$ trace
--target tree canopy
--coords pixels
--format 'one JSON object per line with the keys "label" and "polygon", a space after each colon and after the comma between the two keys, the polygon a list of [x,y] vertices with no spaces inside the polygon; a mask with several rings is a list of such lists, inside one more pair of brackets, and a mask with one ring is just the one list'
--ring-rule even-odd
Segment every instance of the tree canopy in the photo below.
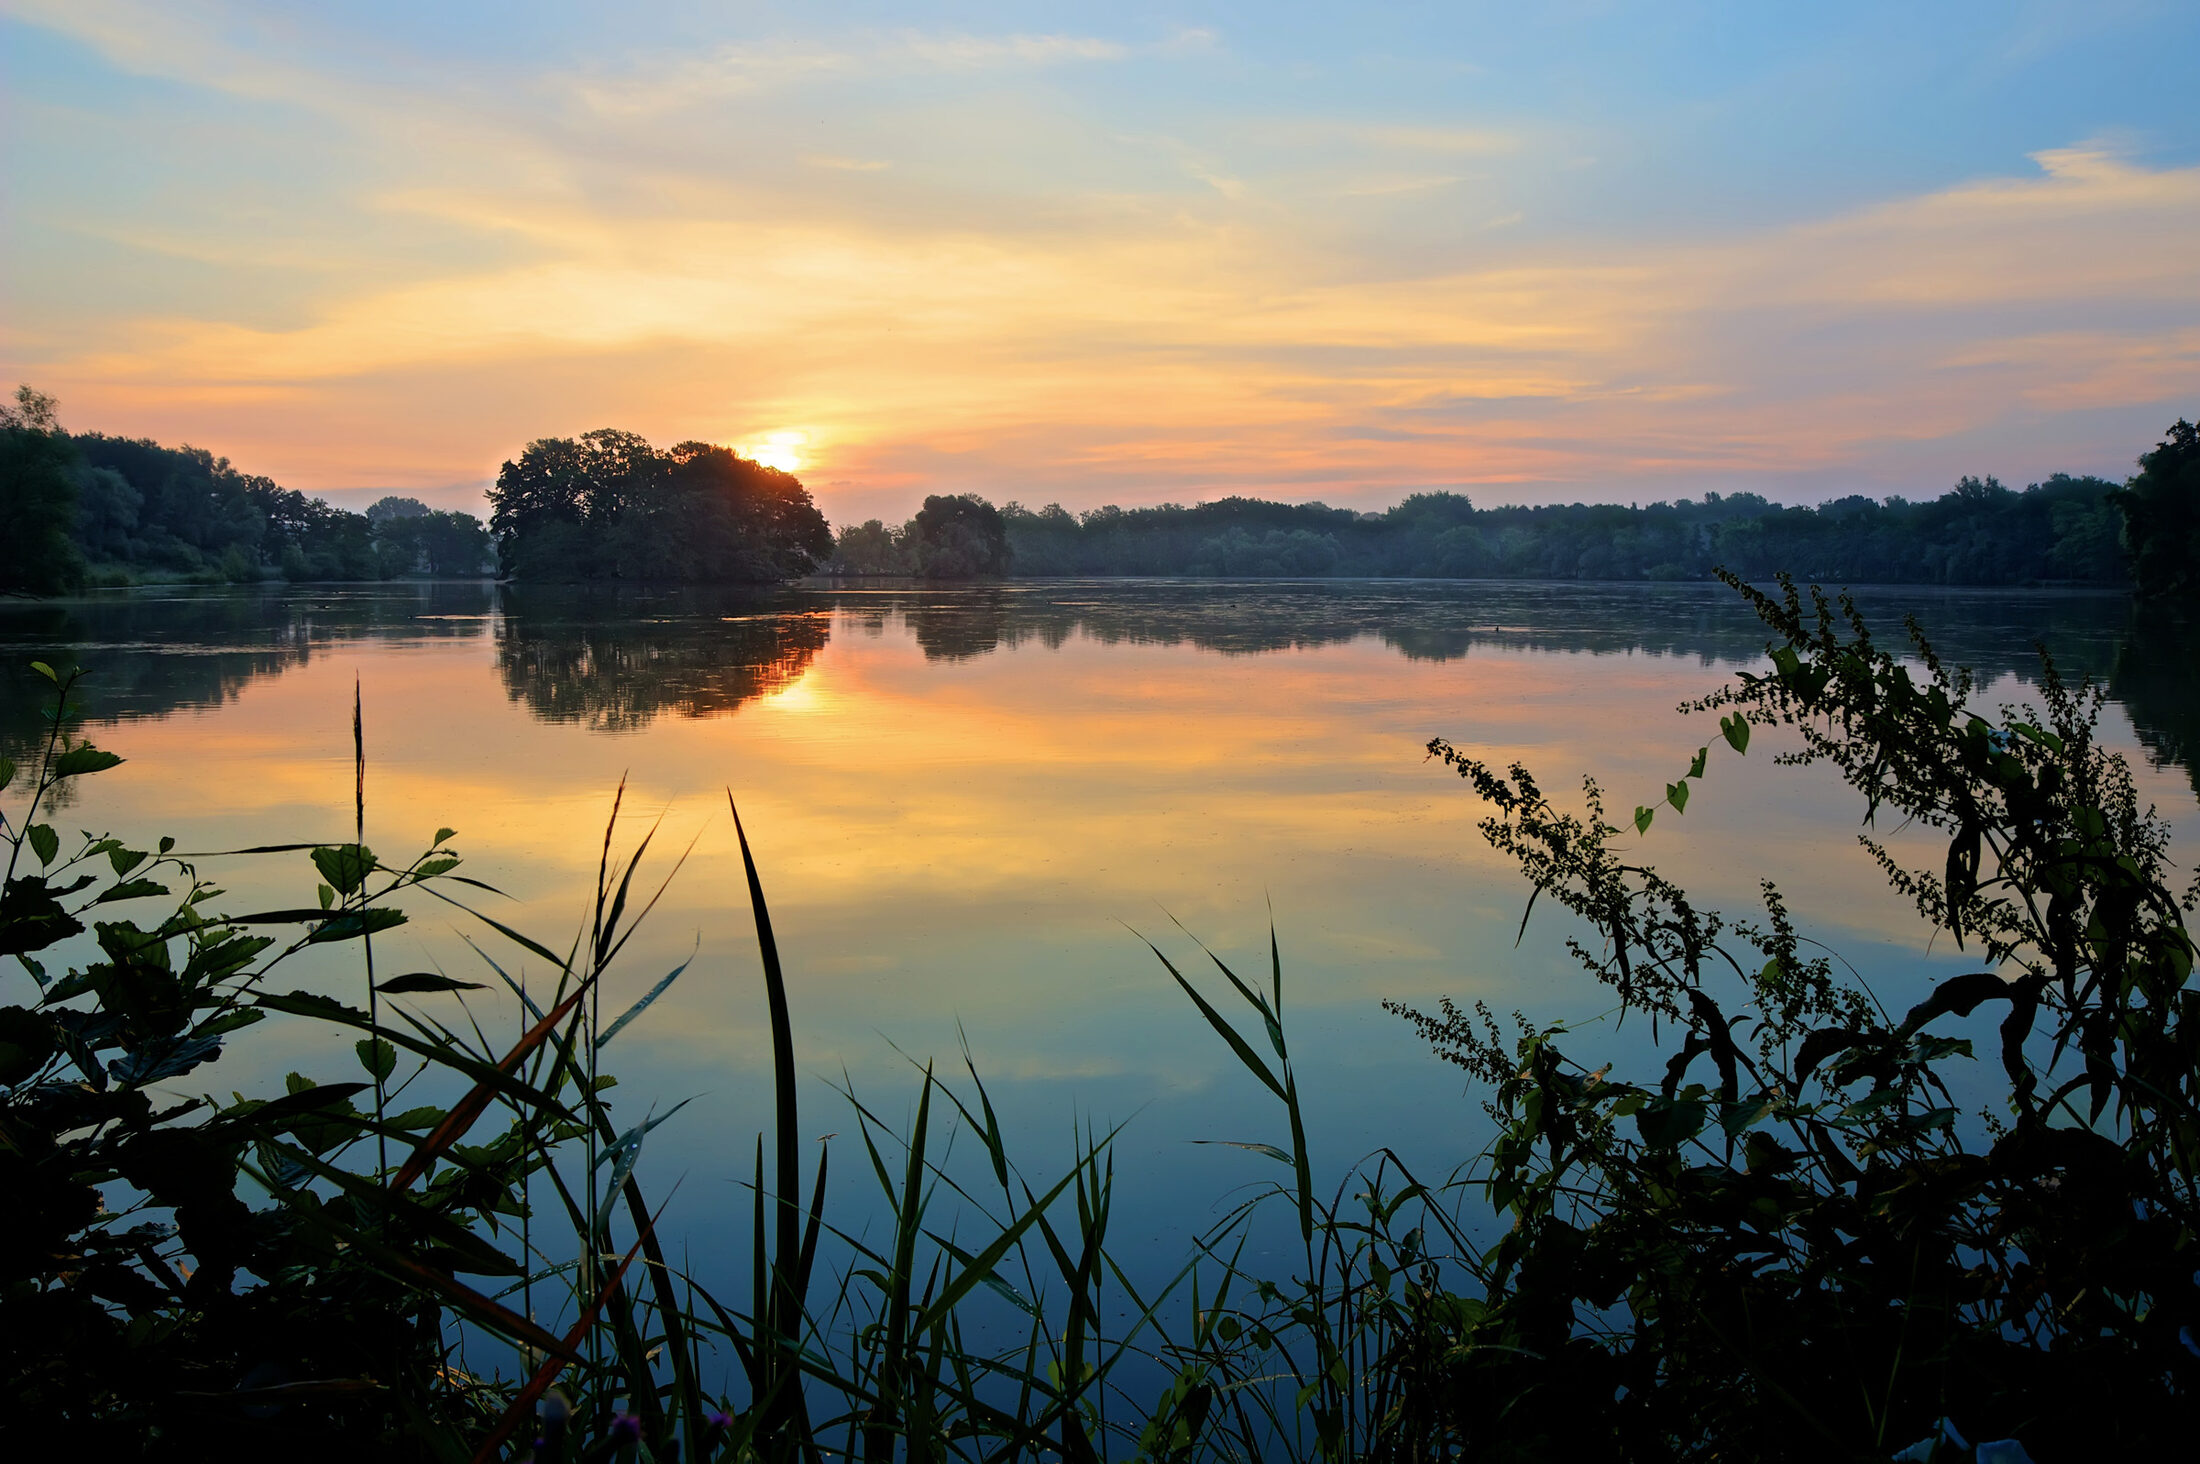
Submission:
{"label": "tree canopy", "polygon": [[472,514],[433,511],[414,499],[386,498],[363,516],[241,470],[204,449],[62,429],[53,399],[23,385],[12,408],[0,408],[0,508],[11,531],[0,557],[0,589],[57,594],[91,583],[127,583],[143,574],[206,581],[252,582],[276,573],[293,580],[373,580],[417,572],[459,577],[480,574],[487,549],[487,532]]}
{"label": "tree canopy", "polygon": [[927,496],[920,511],[899,529],[890,529],[878,518],[843,527],[834,542],[832,569],[842,574],[911,576],[933,579],[963,579],[1010,574],[1014,561],[1009,519],[982,496],[962,494]]}
{"label": "tree canopy", "polygon": [[2162,599],[2200,589],[2200,426],[2180,418],[2157,447],[2139,459],[2141,472],[2111,498],[2124,517],[2124,533],[2135,589],[2142,598]]}
{"label": "tree canopy", "polygon": [[54,400],[26,386],[18,388],[15,407],[0,406],[0,518],[7,530],[0,538],[0,592],[41,594],[63,592],[82,581],[85,560],[69,534],[76,512],[76,482],[71,470],[77,454],[54,418]]}
{"label": "tree canopy", "polygon": [[503,466],[491,494],[491,528],[504,571],[522,579],[554,581],[594,580],[763,583],[805,574],[832,551],[830,528],[797,478],[721,447],[691,440],[662,451],[634,433],[602,428],[575,438],[539,438]]}
{"label": "tree canopy", "polygon": [[1073,515],[1056,504],[1036,511],[1011,503],[1002,512],[1016,573],[1023,575],[1176,575],[1246,577],[1401,577],[1587,580],[1707,580],[1722,566],[1757,580],[1784,571],[1835,583],[2010,584],[2048,582],[2118,585],[2126,581],[2113,482],[2058,474],[2018,492],[1991,478],[1965,477],[1938,499],[1923,502],[1850,496],[1812,507],[1784,507],[1749,492],[1640,505],[1586,504],[1478,508],[1463,493],[1424,491],[1381,513],[1235,497],[1190,506],[1106,507]]}

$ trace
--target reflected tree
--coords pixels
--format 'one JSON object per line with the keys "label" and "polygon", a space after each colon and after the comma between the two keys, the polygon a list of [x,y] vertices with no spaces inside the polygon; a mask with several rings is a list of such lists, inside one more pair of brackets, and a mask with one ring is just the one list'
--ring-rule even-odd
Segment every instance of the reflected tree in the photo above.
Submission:
{"label": "reflected tree", "polygon": [[2194,674],[2196,635],[2200,635],[2200,623],[2186,614],[2167,613],[2158,605],[2133,613],[2129,635],[2119,651],[2108,683],[2111,696],[2125,707],[2139,739],[2155,766],[2182,766],[2200,797],[2200,688],[2196,688]]}
{"label": "reflected tree", "polygon": [[626,615],[610,613],[592,597],[538,597],[516,591],[508,597],[497,641],[497,665],[508,697],[541,721],[582,723],[592,731],[636,732],[664,715],[695,719],[726,715],[759,696],[785,689],[801,679],[830,637],[830,616],[819,610],[768,604],[628,605]]}
{"label": "reflected tree", "polygon": [[77,696],[93,726],[224,705],[255,681],[284,673],[346,643],[460,639],[485,635],[493,602],[486,584],[418,584],[326,591],[222,591],[180,586],[119,597],[9,604],[0,615],[0,755],[17,756],[44,734],[42,707],[49,685],[28,670],[31,660],[88,667]]}

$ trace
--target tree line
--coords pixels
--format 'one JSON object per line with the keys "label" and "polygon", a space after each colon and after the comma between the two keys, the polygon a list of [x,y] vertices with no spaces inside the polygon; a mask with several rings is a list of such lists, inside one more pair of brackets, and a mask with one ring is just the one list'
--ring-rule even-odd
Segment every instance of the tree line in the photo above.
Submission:
{"label": "tree line", "polygon": [[2020,491],[1988,478],[1967,476],[1935,500],[1846,496],[1814,507],[1785,507],[1748,492],[1634,505],[1586,504],[1477,508],[1466,495],[1445,491],[1417,493],[1382,513],[1236,497],[1189,506],[1105,507],[1074,514],[1056,503],[1035,511],[1013,501],[999,510],[976,496],[934,497],[901,529],[874,520],[840,529],[828,570],[840,575],[970,576],[1404,577],[1614,581],[1707,581],[1722,567],[1755,581],[1783,573],[1826,582],[1969,585],[2064,584],[2136,587],[2152,598],[2190,589],[2200,560],[2200,443],[2194,426],[2180,419],[2128,483],[2057,473]]}
{"label": "tree line", "polygon": [[634,433],[610,429],[534,441],[498,472],[489,523],[392,497],[357,515],[250,474],[203,450],[60,429],[50,399],[24,386],[14,408],[0,408],[0,475],[12,537],[0,559],[0,588],[46,593],[153,572],[214,580],[386,578],[404,573],[477,574],[492,546],[503,576],[538,582],[771,583],[815,572],[948,579],[1007,576],[1406,577],[1660,582],[1709,580],[1722,567],[1753,581],[1784,573],[1828,583],[2129,585],[2149,599],[2189,592],[2200,564],[2200,429],[2180,418],[2127,483],[2058,473],[2020,490],[1969,475],[1935,500],[1848,496],[1810,507],[1784,507],[1750,492],[1634,504],[1477,507],[1464,493],[1423,491],[1380,513],[1234,497],[1188,506],[998,508],[977,494],[933,495],[899,528],[876,518],[833,531],[796,476],[702,441],[660,449]]}
{"label": "tree line", "polygon": [[148,575],[209,582],[249,583],[275,576],[294,581],[386,579],[416,573],[459,577],[483,572],[489,543],[487,530],[473,515],[431,509],[414,498],[385,497],[362,515],[237,469],[204,449],[167,447],[147,439],[69,432],[58,423],[53,399],[24,386],[11,407],[0,407],[0,505],[10,530],[0,551],[0,592],[62,593],[93,584],[128,584]]}
{"label": "tree line", "polygon": [[1755,580],[1783,570],[1819,580],[1968,584],[2059,582],[2121,584],[2126,575],[2112,481],[2059,474],[2019,492],[1992,479],[1965,478],[1941,498],[1923,502],[1850,496],[1813,507],[1783,507],[1753,493],[1717,494],[1638,507],[1610,504],[1478,507],[1453,491],[1419,493],[1380,513],[1232,498],[1190,507],[1104,508],[1073,516],[1056,505],[1034,512],[1012,506],[1006,515],[1016,571],[1027,574],[1180,574],[1240,577],[1401,577],[1707,581],[1722,565]]}

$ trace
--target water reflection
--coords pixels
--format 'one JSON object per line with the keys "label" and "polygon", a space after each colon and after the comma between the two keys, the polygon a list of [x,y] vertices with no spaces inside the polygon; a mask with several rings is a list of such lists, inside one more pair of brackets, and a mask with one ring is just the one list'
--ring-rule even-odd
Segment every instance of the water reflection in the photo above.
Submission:
{"label": "water reflection", "polygon": [[2134,612],[2128,633],[2116,655],[2108,680],[2109,695],[2125,707],[2140,741],[2156,766],[2179,766],[2185,769],[2196,795],[2200,797],[2200,687],[2195,687],[2195,664],[2200,661],[2200,622],[2151,612]]}
{"label": "water reflection", "polygon": [[105,722],[162,716],[178,711],[217,708],[235,700],[250,683],[279,675],[346,644],[400,640],[461,640],[485,636],[496,607],[494,586],[462,582],[350,587],[272,587],[251,590],[166,587],[65,600],[17,602],[0,607],[0,749],[18,750],[39,738],[47,688],[28,667],[34,659],[86,668],[81,696],[91,716]]}
{"label": "water reflection", "polygon": [[[974,586],[838,589],[819,592],[855,623],[871,628],[894,618],[906,623],[929,660],[960,661],[1034,641],[1055,649],[1077,634],[1104,644],[1186,645],[1227,655],[1256,654],[1376,639],[1411,660],[1442,662],[1468,657],[1477,647],[1601,654],[1644,652],[1695,657],[1705,664],[1750,660],[1762,653],[1766,632],[1745,604],[1720,586],[1549,585],[1512,582],[1310,582],[1298,584],[1114,580]],[[2124,597],[2089,593],[2019,592],[1997,595],[1916,588],[1873,589],[1859,595],[1860,607],[1881,635],[1900,638],[1905,615],[1916,614],[1943,656],[1987,674],[2036,671],[2035,642],[2045,642],[2071,675],[2104,675],[2133,626]]]}
{"label": "water reflection", "polygon": [[[519,588],[457,583],[240,590],[171,588],[0,607],[0,748],[19,750],[37,737],[41,687],[26,667],[33,657],[72,659],[92,669],[84,697],[96,719],[122,720],[225,705],[255,680],[277,676],[347,643],[487,640],[506,696],[537,719],[611,733],[636,732],[661,717],[718,718],[804,677],[834,632],[874,636],[902,628],[930,663],[966,663],[1030,643],[1055,650],[1078,638],[1103,645],[1181,646],[1237,657],[1374,640],[1412,662],[1447,663],[1490,650],[1603,654],[1648,653],[1732,664],[1760,655],[1765,633],[1744,604],[1721,587],[1432,582],[1233,583],[1111,580],[968,585],[816,585],[759,591]],[[1904,616],[1916,614],[1944,658],[1987,675],[2037,673],[2036,645],[2047,645],[2066,675],[2099,678],[2128,710],[2151,757],[2192,771],[2200,760],[2200,693],[2189,673],[2196,625],[2176,617],[2137,614],[2122,596],[2034,591],[1989,593],[1897,587],[1862,591],[1861,606],[1883,638],[1899,638]]]}
{"label": "water reflection", "polygon": [[758,696],[786,688],[802,677],[829,639],[831,617],[821,609],[780,596],[716,596],[703,592],[642,597],[529,590],[509,593],[497,631],[497,665],[507,696],[541,721],[581,723],[599,732],[632,732],[644,728],[662,714],[701,719],[727,714]]}
{"label": "water reflection", "polygon": [[[662,816],[693,854],[605,993],[620,1008],[681,961],[700,962],[621,1043],[625,1100],[636,1114],[697,1099],[644,1156],[668,1186],[692,1171],[675,1223],[699,1236],[738,1222],[737,1155],[770,1079],[768,1036],[724,794],[737,792],[769,881],[815,1113],[840,1112],[824,1082],[853,1072],[867,1095],[907,1093],[903,1053],[952,1054],[967,1040],[1025,1154],[1055,1155],[1069,1114],[1138,1119],[1124,1153],[1126,1236],[1182,1223],[1181,1200],[1260,1176],[1188,1138],[1272,1138],[1274,1113],[1127,930],[1195,929],[1227,958],[1265,966],[1273,910],[1298,1020],[1294,1051],[1322,1102],[1309,1143],[1326,1164],[1390,1143],[1434,1173],[1461,1157],[1459,1083],[1376,1004],[1449,995],[1569,1021],[1595,1016],[1562,942],[1571,929],[1542,910],[1517,948],[1526,891],[1474,835],[1472,798],[1419,750],[1433,733],[1532,765],[1556,788],[1589,771],[1630,802],[1655,795],[1710,730],[1669,713],[1762,651],[1763,630],[1727,592],[1697,587],[1014,582],[980,587],[806,586],[759,595],[527,592],[478,585],[144,592],[0,609],[6,726],[33,727],[37,697],[21,663],[61,647],[95,671],[83,700],[95,720],[181,716],[94,734],[130,761],[84,786],[67,826],[178,835],[186,849],[348,837],[354,815],[349,713],[357,674],[368,708],[368,841],[387,851],[458,825],[470,872],[509,892],[514,926],[551,934],[589,907],[610,791],[631,774],[630,838]],[[1764,878],[1795,892],[1811,933],[1873,973],[1890,1005],[1970,958],[1933,946],[1855,842],[1854,801],[1753,751],[1720,760],[1684,819],[1660,819],[1647,852],[1707,905],[1749,909]],[[2109,677],[2148,749],[2190,767],[2197,745],[2189,631],[2104,596],[1877,591],[1865,604],[1889,634],[1914,610],[1949,657],[1987,674],[2033,673],[2032,641],[2044,639],[2069,671]],[[277,1092],[284,1071],[344,1071],[349,1045],[309,1049],[272,1028],[225,1060],[224,1089]],[[225,864],[232,908],[292,904],[316,876],[302,857]],[[443,925],[426,918],[389,938],[388,958],[416,970],[470,959]],[[2140,769],[2188,848],[2197,811],[2177,780]],[[518,1017],[476,993],[485,1022]],[[2135,745],[2114,717],[2110,745]]]}

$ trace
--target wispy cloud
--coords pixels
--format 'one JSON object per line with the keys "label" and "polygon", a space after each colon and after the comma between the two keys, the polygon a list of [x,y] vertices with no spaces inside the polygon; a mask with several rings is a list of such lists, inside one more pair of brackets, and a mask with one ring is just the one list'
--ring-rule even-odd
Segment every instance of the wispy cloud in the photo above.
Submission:
{"label": "wispy cloud", "polygon": [[1376,197],[1428,192],[1449,187],[1462,181],[1462,174],[1446,174],[1427,176],[1393,177],[1370,179],[1343,187],[1339,191],[1341,195],[1351,197]]}
{"label": "wispy cloud", "polygon": [[1492,129],[1387,125],[1383,126],[1350,126],[1340,129],[1346,135],[1377,146],[1390,149],[1473,155],[1498,155],[1518,151],[1521,140],[1517,134]]}
{"label": "wispy cloud", "polygon": [[[2039,152],[2031,163],[1777,225],[1664,221],[1655,235],[1556,226],[1510,177],[1580,153],[1578,136],[1390,111],[1398,119],[1035,111],[1028,87],[963,84],[984,74],[1085,67],[1168,69],[1161,53],[1214,48],[1064,35],[900,32],[769,40],[552,67],[473,93],[397,72],[363,74],[113,0],[40,11],[120,67],[276,103],[331,122],[357,154],[339,192],[348,223],[270,212],[184,228],[156,200],[135,215],[90,220],[51,205],[52,227],[192,271],[318,270],[314,290],[278,320],[182,291],[0,326],[0,355],[70,405],[72,422],[198,439],[302,486],[435,483],[484,474],[527,437],[617,422],[665,438],[808,432],[816,481],[865,502],[947,483],[1083,503],[1243,490],[1379,500],[1433,481],[1588,494],[1602,484],[1866,471],[1885,445],[1966,440],[2016,411],[2045,416],[2200,393],[2200,167],[2158,167],[2099,141]],[[894,76],[926,78],[920,103],[872,104],[869,86],[848,88],[825,122],[780,94]],[[1045,151],[1028,166],[1016,149],[1043,133]]]}
{"label": "wispy cloud", "polygon": [[1122,44],[1093,37],[1055,34],[971,35],[929,35],[917,32],[902,32],[897,39],[910,57],[931,65],[953,68],[973,68],[1006,65],[1049,66],[1063,63],[1120,60],[1130,52]]}
{"label": "wispy cloud", "polygon": [[629,116],[673,111],[714,101],[794,88],[815,82],[874,76],[1045,68],[1078,63],[1117,61],[1131,53],[1123,44],[1095,37],[1054,34],[1004,34],[930,33],[906,30],[892,33],[859,33],[826,45],[799,39],[721,47],[704,58],[645,54],[571,80],[572,91],[594,112]]}

